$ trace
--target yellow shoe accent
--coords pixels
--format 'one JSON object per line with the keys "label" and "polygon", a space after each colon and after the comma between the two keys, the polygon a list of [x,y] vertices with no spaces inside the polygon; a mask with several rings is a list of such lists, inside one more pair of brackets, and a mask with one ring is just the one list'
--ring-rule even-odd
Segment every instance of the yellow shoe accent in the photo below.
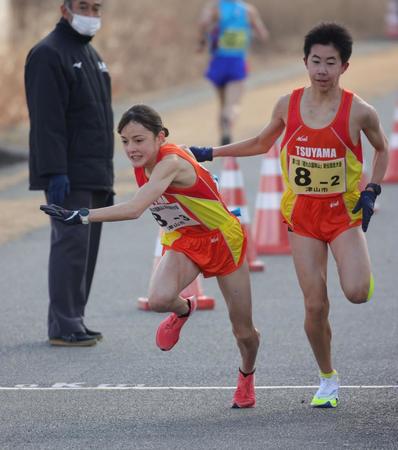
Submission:
{"label": "yellow shoe accent", "polygon": [[312,400],[311,402],[311,406],[313,407],[324,408],[336,408],[338,404],[338,398],[334,397],[326,398],[319,398],[315,395]]}
{"label": "yellow shoe accent", "polygon": [[370,277],[370,282],[368,295],[367,299],[367,303],[372,298],[374,291],[375,286],[373,274],[371,274]]}
{"label": "yellow shoe accent", "polygon": [[335,370],[333,370],[329,373],[325,373],[321,371],[320,372],[320,376],[323,378],[330,378],[335,374],[337,374],[337,371]]}

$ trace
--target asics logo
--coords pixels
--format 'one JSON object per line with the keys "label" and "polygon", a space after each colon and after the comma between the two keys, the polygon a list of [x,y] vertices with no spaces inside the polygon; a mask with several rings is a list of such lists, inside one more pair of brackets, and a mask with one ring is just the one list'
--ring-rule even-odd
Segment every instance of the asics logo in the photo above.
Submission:
{"label": "asics logo", "polygon": [[334,201],[336,202],[331,202],[330,204],[330,208],[333,208],[339,206],[339,201]]}
{"label": "asics logo", "polygon": [[210,240],[211,243],[215,243],[219,241],[219,238],[217,237],[212,237]]}
{"label": "asics logo", "polygon": [[308,142],[308,136],[299,136],[297,139],[297,141],[302,142]]}
{"label": "asics logo", "polygon": [[83,68],[82,67],[82,62],[77,62],[73,64],[73,67],[79,69]]}

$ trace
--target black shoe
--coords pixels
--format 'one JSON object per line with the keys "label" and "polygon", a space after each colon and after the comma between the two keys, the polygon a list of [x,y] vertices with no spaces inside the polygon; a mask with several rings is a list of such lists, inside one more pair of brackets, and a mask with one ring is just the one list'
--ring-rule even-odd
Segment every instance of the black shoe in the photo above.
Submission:
{"label": "black shoe", "polygon": [[95,331],[88,329],[84,324],[85,331],[87,335],[91,337],[96,339],[97,341],[101,341],[103,338],[103,336],[101,332]]}
{"label": "black shoe", "polygon": [[83,332],[76,332],[69,335],[61,336],[59,337],[49,338],[49,343],[54,346],[77,347],[86,347],[96,345],[97,339]]}

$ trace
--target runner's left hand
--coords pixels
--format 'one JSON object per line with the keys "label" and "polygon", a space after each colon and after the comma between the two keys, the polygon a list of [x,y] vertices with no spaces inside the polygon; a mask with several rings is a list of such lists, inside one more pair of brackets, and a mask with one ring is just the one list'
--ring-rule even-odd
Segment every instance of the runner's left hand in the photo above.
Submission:
{"label": "runner's left hand", "polygon": [[358,212],[362,209],[362,230],[366,233],[371,218],[374,213],[374,205],[376,200],[377,194],[370,190],[365,190],[361,192],[361,193],[357,203],[352,211],[354,214]]}
{"label": "runner's left hand", "polygon": [[82,224],[82,220],[78,210],[68,210],[54,204],[49,205],[40,205],[40,209],[48,215],[55,219],[71,225]]}

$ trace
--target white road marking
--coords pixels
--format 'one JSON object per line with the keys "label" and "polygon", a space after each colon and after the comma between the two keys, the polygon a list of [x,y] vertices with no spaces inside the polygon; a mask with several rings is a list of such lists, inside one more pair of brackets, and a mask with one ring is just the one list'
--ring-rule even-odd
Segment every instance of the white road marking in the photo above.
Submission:
{"label": "white road marking", "polygon": [[[11,386],[0,386],[0,391],[44,391],[77,390],[90,391],[113,390],[153,391],[160,391],[175,390],[180,391],[231,390],[235,390],[236,386],[149,386],[143,385],[113,384],[102,384],[94,386],[84,386],[85,383],[55,383],[54,385],[48,386],[41,386],[33,384],[27,384]],[[296,385],[283,385],[279,386],[275,385],[273,386],[256,386],[256,390],[290,390],[317,389],[320,385],[304,385],[300,386]],[[398,385],[342,385],[340,389],[398,389]]]}

